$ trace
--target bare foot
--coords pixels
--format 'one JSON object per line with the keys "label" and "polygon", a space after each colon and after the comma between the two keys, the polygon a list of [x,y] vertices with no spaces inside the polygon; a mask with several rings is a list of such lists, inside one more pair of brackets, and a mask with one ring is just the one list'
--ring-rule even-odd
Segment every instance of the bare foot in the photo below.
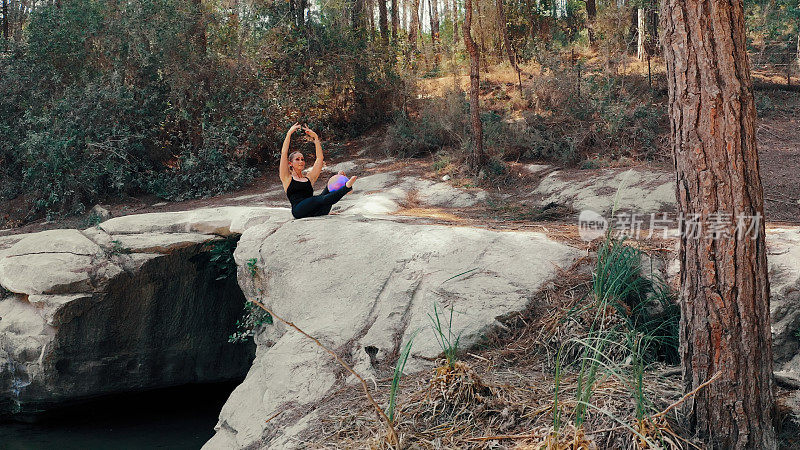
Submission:
{"label": "bare foot", "polygon": [[346,183],[346,187],[351,188],[353,184],[358,177],[359,176],[352,176]]}

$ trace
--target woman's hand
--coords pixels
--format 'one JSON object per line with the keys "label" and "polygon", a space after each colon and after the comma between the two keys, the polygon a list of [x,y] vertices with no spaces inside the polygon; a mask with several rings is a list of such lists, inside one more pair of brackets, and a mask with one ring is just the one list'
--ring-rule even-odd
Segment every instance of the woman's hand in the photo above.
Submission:
{"label": "woman's hand", "polygon": [[319,138],[317,134],[312,130],[306,126],[304,126],[303,129],[307,136],[308,136],[315,141],[319,141]]}
{"label": "woman's hand", "polygon": [[303,126],[299,123],[294,123],[290,128],[287,133],[287,136],[289,136],[297,130],[302,128]]}

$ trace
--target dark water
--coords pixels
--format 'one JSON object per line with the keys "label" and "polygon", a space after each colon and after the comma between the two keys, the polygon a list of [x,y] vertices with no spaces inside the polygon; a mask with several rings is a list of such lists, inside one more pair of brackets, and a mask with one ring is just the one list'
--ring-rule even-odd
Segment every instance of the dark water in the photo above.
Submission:
{"label": "dark water", "polygon": [[0,450],[74,449],[79,450],[110,449],[199,449],[214,433],[213,428],[223,404],[238,382],[212,385],[199,385],[121,396],[97,401],[63,410],[40,419],[35,423],[0,422]]}

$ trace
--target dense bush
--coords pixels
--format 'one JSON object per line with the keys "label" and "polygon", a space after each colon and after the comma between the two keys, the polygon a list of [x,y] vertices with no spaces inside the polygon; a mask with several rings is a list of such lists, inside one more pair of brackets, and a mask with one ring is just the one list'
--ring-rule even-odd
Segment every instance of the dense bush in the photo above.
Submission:
{"label": "dense bush", "polygon": [[370,43],[346,24],[335,24],[323,10],[302,29],[281,19],[284,3],[256,4],[229,10],[222,6],[200,11],[194,2],[159,0],[123,3],[100,0],[72,0],[60,8],[45,6],[36,10],[26,28],[23,41],[0,59],[0,175],[4,181],[0,196],[5,199],[22,196],[38,214],[76,214],[102,198],[149,192],[174,200],[211,195],[240,186],[252,179],[256,162],[275,163],[283,133],[295,120],[302,120],[328,134],[357,132],[390,117],[399,79],[393,71],[391,47]]}

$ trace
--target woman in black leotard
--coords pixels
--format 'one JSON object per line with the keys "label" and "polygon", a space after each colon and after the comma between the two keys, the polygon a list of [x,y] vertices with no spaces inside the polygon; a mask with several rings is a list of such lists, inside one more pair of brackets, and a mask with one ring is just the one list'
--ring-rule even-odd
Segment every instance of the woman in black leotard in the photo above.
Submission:
{"label": "woman in black leotard", "polygon": [[[356,176],[351,177],[344,187],[334,192],[329,192],[327,186],[319,196],[313,196],[313,184],[320,175],[323,164],[323,154],[320,140],[317,134],[307,127],[295,123],[288,131],[282,147],[279,175],[292,207],[292,213],[295,218],[300,218],[327,215],[330,211],[332,206],[351,190]],[[305,166],[305,161],[301,152],[294,152],[288,156],[288,151],[292,133],[298,130],[304,132],[307,139],[313,139],[316,150],[316,159],[314,165],[305,178],[302,173]],[[341,171],[340,176],[345,174]]]}

